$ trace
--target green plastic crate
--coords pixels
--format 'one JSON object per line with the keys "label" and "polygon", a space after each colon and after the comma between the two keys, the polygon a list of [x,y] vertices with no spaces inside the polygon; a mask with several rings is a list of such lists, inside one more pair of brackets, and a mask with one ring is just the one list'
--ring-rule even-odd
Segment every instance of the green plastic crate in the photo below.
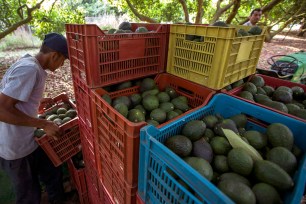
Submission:
{"label": "green plastic crate", "polygon": [[[254,35],[239,37],[237,36],[237,32],[240,28],[247,31],[251,28],[248,26],[238,26],[230,25],[230,27],[220,27],[200,25],[170,25],[169,46],[168,55],[167,72],[182,78],[186,79],[213,89],[218,90],[232,83],[255,73],[259,57],[262,49],[266,31],[266,27],[261,27],[263,32],[259,35]],[[198,37],[198,41],[193,41],[193,37]]]}

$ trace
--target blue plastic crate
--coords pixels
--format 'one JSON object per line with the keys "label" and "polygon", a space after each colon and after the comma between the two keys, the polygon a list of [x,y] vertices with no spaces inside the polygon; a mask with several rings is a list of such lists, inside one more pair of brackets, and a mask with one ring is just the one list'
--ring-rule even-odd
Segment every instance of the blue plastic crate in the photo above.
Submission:
{"label": "blue plastic crate", "polygon": [[[295,174],[293,179],[295,184],[294,189],[286,193],[284,199],[285,203],[300,203],[301,199],[303,195],[306,181],[306,123],[291,118],[240,100],[223,94],[216,94],[208,105],[189,114],[159,129],[149,125],[141,129],[140,140],[141,138],[140,150],[139,173],[138,191],[141,198],[147,203],[155,204],[160,203],[167,204],[171,203],[184,204],[216,203],[228,204],[233,202],[213,184],[203,177],[198,172],[188,165],[178,156],[162,144],[166,139],[181,132],[183,125],[192,120],[200,119],[207,115],[218,113],[227,118],[234,115],[242,113],[260,120],[262,124],[281,123],[290,128],[294,135],[296,145],[304,151],[304,155],[299,162],[298,170]],[[250,120],[247,125],[247,129],[257,130],[262,132],[266,129]],[[168,169],[170,169],[184,181],[192,190],[188,190],[183,186],[170,174]]]}

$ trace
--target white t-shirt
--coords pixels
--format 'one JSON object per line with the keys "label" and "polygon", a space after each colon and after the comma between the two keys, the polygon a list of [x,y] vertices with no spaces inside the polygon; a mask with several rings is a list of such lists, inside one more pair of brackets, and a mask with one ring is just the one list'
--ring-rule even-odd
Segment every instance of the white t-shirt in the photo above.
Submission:
{"label": "white t-shirt", "polygon": [[[29,55],[25,55],[10,67],[5,74],[0,84],[0,91],[4,94],[20,101],[16,104],[16,108],[28,115],[32,117],[37,117],[38,107],[44,91],[46,78],[47,78],[47,72],[43,70],[36,58]],[[35,127],[18,126],[6,123],[0,121],[0,157],[1,157],[7,160],[15,160],[26,156],[33,152],[38,146],[33,137]]]}
{"label": "white t-shirt", "polygon": [[245,26],[253,26],[251,22],[249,21],[243,24]]}

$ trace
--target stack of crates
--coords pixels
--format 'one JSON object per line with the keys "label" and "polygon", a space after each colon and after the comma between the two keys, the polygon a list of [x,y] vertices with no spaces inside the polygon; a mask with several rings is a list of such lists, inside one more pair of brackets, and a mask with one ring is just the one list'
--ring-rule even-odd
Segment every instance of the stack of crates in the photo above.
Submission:
{"label": "stack of crates", "polygon": [[[146,33],[127,33],[109,34],[93,24],[80,25],[76,24],[66,24],[66,31],[75,96],[78,114],[83,156],[85,164],[85,171],[89,203],[136,203],[137,177],[137,173],[134,169],[134,175],[123,175],[118,174],[119,170],[124,167],[101,162],[100,158],[105,156],[101,153],[98,143],[97,124],[98,116],[99,112],[93,112],[93,106],[96,106],[96,96],[94,90],[110,85],[116,84],[130,80],[153,75],[164,72],[167,59],[168,45],[169,25],[156,24],[131,23],[131,30],[134,32],[139,27],[145,27],[150,31]],[[131,165],[138,164],[138,158],[128,158],[132,161],[123,161]],[[139,149],[131,144],[128,148],[138,153]],[[115,130],[108,129],[106,135],[111,135]],[[114,138],[120,142],[122,138]],[[113,148],[109,147],[112,154]],[[128,181],[128,177],[132,182]]]}

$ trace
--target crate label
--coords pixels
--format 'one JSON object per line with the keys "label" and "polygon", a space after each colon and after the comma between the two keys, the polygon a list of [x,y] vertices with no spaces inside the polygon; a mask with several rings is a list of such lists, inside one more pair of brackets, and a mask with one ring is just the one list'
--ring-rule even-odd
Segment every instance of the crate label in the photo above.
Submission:
{"label": "crate label", "polygon": [[144,57],[145,53],[145,40],[144,38],[142,39],[134,39],[120,40],[119,43],[119,60],[124,60],[134,58],[139,58]]}
{"label": "crate label", "polygon": [[245,61],[250,59],[250,55],[252,50],[253,44],[253,42],[241,42],[238,53],[236,61],[236,63],[238,63],[242,61]]}

